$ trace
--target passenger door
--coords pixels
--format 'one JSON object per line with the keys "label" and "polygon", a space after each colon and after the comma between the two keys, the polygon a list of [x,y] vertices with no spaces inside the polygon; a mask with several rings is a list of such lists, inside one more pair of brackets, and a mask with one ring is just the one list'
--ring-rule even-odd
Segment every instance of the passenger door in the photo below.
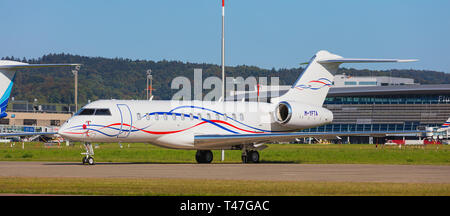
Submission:
{"label": "passenger door", "polygon": [[121,117],[121,121],[120,130],[118,135],[117,138],[124,138],[128,137],[132,129],[132,114],[130,109],[128,105],[124,104],[117,104],[118,109]]}

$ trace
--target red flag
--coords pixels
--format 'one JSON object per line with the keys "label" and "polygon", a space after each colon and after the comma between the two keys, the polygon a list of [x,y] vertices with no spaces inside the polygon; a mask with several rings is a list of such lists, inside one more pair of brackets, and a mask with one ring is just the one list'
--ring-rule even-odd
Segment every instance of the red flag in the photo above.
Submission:
{"label": "red flag", "polygon": [[257,95],[259,98],[259,92],[260,86],[261,85],[257,84]]}
{"label": "red flag", "polygon": [[222,0],[222,7],[224,7],[224,4],[225,0]]}

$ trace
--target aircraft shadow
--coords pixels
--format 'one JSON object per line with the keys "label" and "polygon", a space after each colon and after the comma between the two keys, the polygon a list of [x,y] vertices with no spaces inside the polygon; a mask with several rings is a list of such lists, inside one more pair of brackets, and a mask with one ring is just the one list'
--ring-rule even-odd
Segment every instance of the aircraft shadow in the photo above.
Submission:
{"label": "aircraft shadow", "polygon": [[[199,164],[195,162],[189,163],[178,163],[158,162],[97,162],[94,164],[98,166],[105,165],[136,165],[161,164],[165,164],[169,165],[171,164],[175,165],[180,164]],[[60,165],[58,166],[65,165],[71,166],[75,165],[86,166],[90,166],[86,164],[83,165],[81,162],[48,162],[43,164],[44,165],[50,165],[48,166],[56,165]],[[291,161],[267,161],[263,160],[258,163],[247,163],[250,164],[294,164],[299,162]],[[214,164],[243,164],[239,162],[235,162],[237,163],[211,163]]]}

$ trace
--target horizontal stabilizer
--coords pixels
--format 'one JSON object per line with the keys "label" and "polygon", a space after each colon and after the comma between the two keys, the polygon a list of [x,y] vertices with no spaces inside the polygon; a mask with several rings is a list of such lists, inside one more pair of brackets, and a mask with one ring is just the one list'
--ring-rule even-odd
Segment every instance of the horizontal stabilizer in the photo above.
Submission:
{"label": "horizontal stabilizer", "polygon": [[412,62],[419,61],[416,59],[369,59],[351,58],[337,58],[333,59],[327,59],[319,60],[318,63],[401,63]]}

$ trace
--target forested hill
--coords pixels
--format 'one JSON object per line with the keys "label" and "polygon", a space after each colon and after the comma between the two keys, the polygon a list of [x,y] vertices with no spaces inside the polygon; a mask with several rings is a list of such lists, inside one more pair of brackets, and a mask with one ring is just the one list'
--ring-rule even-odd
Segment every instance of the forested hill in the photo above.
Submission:
{"label": "forested hill", "polygon": [[[155,99],[170,99],[177,90],[171,90],[170,86],[172,79],[178,76],[186,76],[193,82],[194,67],[203,69],[203,79],[212,76],[221,77],[220,65],[192,63],[186,63],[178,61],[164,61],[134,60],[119,58],[88,57],[68,54],[50,54],[37,59],[19,59],[12,57],[3,57],[3,59],[26,62],[35,64],[52,63],[79,63],[83,64],[79,73],[79,103],[84,104],[89,100],[93,101],[99,99],[145,99],[146,70],[151,69],[153,76],[153,84]],[[43,68],[22,70],[17,73],[12,95],[17,100],[25,100],[32,101],[35,97],[41,103],[73,103],[74,79],[70,68]],[[418,70],[395,70],[381,71],[361,70],[342,68],[338,72],[356,76],[371,76],[390,75],[398,77],[414,78],[416,82],[423,84],[437,84],[450,83],[450,74],[441,72]],[[290,85],[296,80],[303,68],[283,69],[273,69],[269,70],[251,66],[242,65],[233,67],[226,67],[227,76],[236,77],[240,76],[245,78],[250,76],[259,77],[280,77],[280,85]]]}

